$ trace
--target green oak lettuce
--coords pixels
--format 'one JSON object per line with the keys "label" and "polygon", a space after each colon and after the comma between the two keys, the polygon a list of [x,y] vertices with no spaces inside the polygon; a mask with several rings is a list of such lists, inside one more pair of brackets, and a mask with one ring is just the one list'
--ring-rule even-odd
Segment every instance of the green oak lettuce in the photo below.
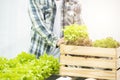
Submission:
{"label": "green oak lettuce", "polygon": [[1,57],[0,58],[0,80],[44,80],[53,74],[57,74],[59,71],[59,63],[57,58],[55,58],[51,55],[43,54],[45,55],[40,56],[40,57],[38,60],[35,56],[35,55],[24,52],[23,52],[19,54],[18,55],[18,56],[12,59],[8,59]]}
{"label": "green oak lettuce", "polygon": [[71,24],[72,25],[65,26],[64,30],[63,28],[64,33],[64,37],[66,42],[66,44],[71,45],[85,46],[91,46],[92,43],[90,39],[89,40],[89,36],[87,30],[87,26],[85,25]]}
{"label": "green oak lettuce", "polygon": [[94,41],[92,45],[95,47],[110,48],[116,48],[120,46],[119,42],[115,40],[111,37],[107,37],[102,39],[96,40]]}

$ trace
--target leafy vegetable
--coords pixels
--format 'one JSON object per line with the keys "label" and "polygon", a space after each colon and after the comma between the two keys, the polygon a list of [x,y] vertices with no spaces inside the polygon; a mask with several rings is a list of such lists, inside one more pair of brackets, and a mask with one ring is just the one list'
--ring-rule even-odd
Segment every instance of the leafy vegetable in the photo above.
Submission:
{"label": "leafy vegetable", "polygon": [[75,45],[86,46],[90,46],[91,44],[91,40],[89,40],[88,32],[87,31],[87,27],[85,25],[71,24],[73,25],[65,26],[64,33],[64,37],[68,45],[69,44]]}
{"label": "leafy vegetable", "polygon": [[120,46],[119,42],[115,40],[111,37],[108,37],[106,38],[94,41],[93,44],[94,47],[98,47],[109,48],[116,48]]}
{"label": "leafy vegetable", "polygon": [[7,60],[8,61],[6,58],[0,57],[0,72],[1,72],[5,69],[9,67],[7,64]]}
{"label": "leafy vegetable", "polygon": [[53,74],[57,74],[59,71],[59,64],[58,59],[53,57],[53,56],[45,54],[38,59],[35,56],[35,55],[24,52],[23,52],[16,57],[12,59],[9,59],[9,60],[5,58],[2,58],[1,56],[0,61],[0,80],[44,80]]}

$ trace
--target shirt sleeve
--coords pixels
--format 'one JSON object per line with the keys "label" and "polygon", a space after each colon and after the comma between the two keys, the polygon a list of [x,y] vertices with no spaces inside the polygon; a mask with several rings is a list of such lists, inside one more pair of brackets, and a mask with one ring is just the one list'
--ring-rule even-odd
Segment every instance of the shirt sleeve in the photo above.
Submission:
{"label": "shirt sleeve", "polygon": [[[45,41],[46,43],[47,41],[48,45],[56,46],[57,41],[58,39],[56,35],[55,37],[55,35],[49,27],[50,26],[46,26],[48,25],[46,24],[44,19],[45,15],[46,14],[42,14],[44,13],[41,8],[42,6],[43,8],[44,4],[43,5],[41,4],[45,1],[43,0],[41,0],[42,1],[44,1],[40,3],[35,1],[40,1],[40,0],[30,0],[29,3],[28,12],[29,10],[29,15],[33,25],[33,27],[32,27],[34,31],[36,31]],[[52,19],[54,19],[55,13],[54,12],[50,12],[51,14],[48,16],[47,16],[46,20],[47,18],[51,20],[51,22],[55,20]],[[46,0],[51,2],[48,4],[52,4],[53,5],[49,7],[54,8],[55,8],[55,3],[50,0]],[[54,9],[50,10],[50,11],[54,11],[56,9]],[[52,25],[50,24],[52,27],[53,29],[53,22]],[[39,3],[39,7],[38,5]],[[49,9],[48,11],[49,13]]]}

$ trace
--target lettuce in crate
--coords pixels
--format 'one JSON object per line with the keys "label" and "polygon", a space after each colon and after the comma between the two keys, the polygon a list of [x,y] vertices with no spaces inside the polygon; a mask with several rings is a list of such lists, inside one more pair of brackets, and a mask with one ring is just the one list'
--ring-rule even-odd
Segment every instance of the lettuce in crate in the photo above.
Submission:
{"label": "lettuce in crate", "polygon": [[64,33],[64,37],[66,42],[66,44],[71,45],[85,46],[91,46],[92,44],[91,40],[89,39],[89,35],[87,31],[87,26],[85,25],[71,24],[72,25],[65,26],[64,31],[63,29]]}
{"label": "lettuce in crate", "polygon": [[99,47],[106,48],[116,48],[120,46],[120,43],[111,37],[107,37],[102,39],[96,40],[91,44],[95,47]]}

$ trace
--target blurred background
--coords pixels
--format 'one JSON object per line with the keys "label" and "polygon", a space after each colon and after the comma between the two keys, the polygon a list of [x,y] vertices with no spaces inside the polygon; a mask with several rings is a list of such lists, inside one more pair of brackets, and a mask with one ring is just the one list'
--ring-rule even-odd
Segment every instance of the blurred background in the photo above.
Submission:
{"label": "blurred background", "polygon": [[28,51],[29,46],[30,42],[30,20],[29,20],[27,7],[28,1],[26,0],[0,0],[0,56],[3,56],[9,58],[15,57],[18,53],[21,53],[21,51]]}
{"label": "blurred background", "polygon": [[[28,0],[0,0],[0,56],[1,56],[9,58],[15,57],[18,53],[22,53],[20,52],[23,51],[29,52],[28,51],[30,44],[30,31],[31,25],[28,14]],[[120,11],[120,0],[79,0],[81,5],[82,11],[81,16],[85,24],[87,25],[90,38],[93,40],[99,39],[111,36],[112,37],[117,40],[120,41],[120,30],[119,32],[120,26],[120,15],[119,17]]]}

